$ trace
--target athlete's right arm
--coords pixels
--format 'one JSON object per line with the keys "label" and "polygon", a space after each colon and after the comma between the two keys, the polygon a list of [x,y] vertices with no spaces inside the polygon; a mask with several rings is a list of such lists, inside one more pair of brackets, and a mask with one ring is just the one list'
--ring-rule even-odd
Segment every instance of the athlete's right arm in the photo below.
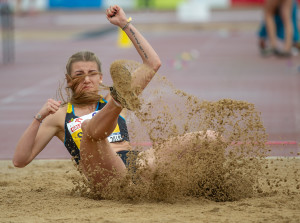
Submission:
{"label": "athlete's right arm", "polygon": [[40,109],[39,113],[42,117],[43,121],[42,125],[39,120],[34,119],[25,131],[18,142],[16,148],[13,159],[13,163],[15,167],[24,167],[32,161],[46,146],[49,142],[57,133],[59,131],[58,122],[60,120],[58,112],[61,102],[53,100],[54,99],[49,99],[45,105]]}

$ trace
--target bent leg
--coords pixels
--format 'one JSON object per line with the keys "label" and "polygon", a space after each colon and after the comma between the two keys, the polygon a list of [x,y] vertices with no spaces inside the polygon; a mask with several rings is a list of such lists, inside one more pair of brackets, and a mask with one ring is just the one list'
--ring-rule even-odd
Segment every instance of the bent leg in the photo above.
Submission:
{"label": "bent leg", "polygon": [[[217,134],[216,132],[208,130],[209,131],[203,132],[203,131],[187,133],[181,136],[174,137],[159,145],[146,151],[141,153],[141,158],[138,163],[142,166],[147,166],[153,169],[158,165],[165,163],[172,162],[179,159],[183,158],[186,154],[190,155],[197,154],[206,154],[210,152],[202,148],[203,143],[210,143],[211,145],[215,145],[215,143],[218,143],[218,139],[222,144],[223,140],[222,137]],[[219,154],[223,160],[224,154],[221,150]],[[220,149],[215,146],[210,146],[217,150]],[[214,154],[217,151],[210,151]]]}
{"label": "bent leg", "polygon": [[[112,148],[107,138],[100,140],[95,140],[86,133],[86,129],[83,127],[83,135],[81,143],[80,154],[81,159],[80,160],[80,164],[84,174],[89,180],[93,186],[97,186],[97,188],[102,188],[106,186],[112,178],[121,177],[126,173],[126,169],[125,165],[120,157],[116,153]],[[89,119],[87,126],[92,123]]]}
{"label": "bent leg", "polygon": [[111,99],[92,119],[84,121],[82,125],[83,136],[81,141],[80,156],[80,164],[85,175],[91,181],[94,186],[105,187],[111,178],[112,178],[124,175],[126,171],[126,167],[121,159],[112,148],[107,138],[113,131],[117,123],[118,117],[121,111],[121,108],[117,107]]}

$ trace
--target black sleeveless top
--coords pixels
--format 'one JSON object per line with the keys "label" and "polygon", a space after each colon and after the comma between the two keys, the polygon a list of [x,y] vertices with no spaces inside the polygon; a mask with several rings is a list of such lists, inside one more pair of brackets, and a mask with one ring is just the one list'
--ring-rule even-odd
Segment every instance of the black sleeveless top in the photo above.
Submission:
{"label": "black sleeveless top", "polygon": [[[69,102],[65,119],[65,140],[64,144],[67,149],[78,165],[80,158],[80,144],[83,133],[81,128],[81,124],[85,119],[90,119],[100,110],[104,107],[107,102],[105,99],[101,98],[97,104],[96,110],[89,114],[79,117],[75,115],[74,110],[74,106]],[[129,141],[128,128],[127,130],[126,120],[119,114],[117,126],[113,132],[108,138],[109,142],[114,143],[114,142]]]}

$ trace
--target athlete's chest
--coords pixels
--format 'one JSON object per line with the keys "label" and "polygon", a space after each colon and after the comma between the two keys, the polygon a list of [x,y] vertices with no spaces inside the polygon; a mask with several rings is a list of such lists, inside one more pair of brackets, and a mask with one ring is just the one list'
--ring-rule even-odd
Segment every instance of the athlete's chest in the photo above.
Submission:
{"label": "athlete's chest", "polygon": [[[98,110],[91,113],[78,117],[71,113],[69,118],[67,114],[66,123],[66,127],[65,131],[68,131],[71,137],[78,147],[79,149],[80,147],[80,143],[84,133],[81,128],[82,124],[85,120],[89,120],[93,118],[100,110]],[[113,132],[107,137],[109,142],[118,142],[123,141],[123,139],[119,125],[119,123],[118,123]],[[100,120],[99,125],[101,125],[101,121]]]}
{"label": "athlete's chest", "polygon": [[95,111],[88,114],[78,117],[72,114],[70,114],[71,116],[68,121],[67,119],[66,125],[67,129],[70,133],[71,135],[79,130],[81,131],[81,127],[82,123],[86,120],[92,119],[99,111]]}
{"label": "athlete's chest", "polygon": [[73,106],[72,108],[72,112],[74,116],[79,117],[81,117],[92,113],[101,109],[104,106],[101,104],[98,105],[86,107],[80,108],[82,107],[77,107]]}

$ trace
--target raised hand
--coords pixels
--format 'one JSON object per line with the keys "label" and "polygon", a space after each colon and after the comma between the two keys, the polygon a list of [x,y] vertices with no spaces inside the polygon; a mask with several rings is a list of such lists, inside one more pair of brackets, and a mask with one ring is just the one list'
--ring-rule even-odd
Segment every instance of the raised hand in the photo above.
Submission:
{"label": "raised hand", "polygon": [[110,22],[111,23],[118,26],[122,28],[125,24],[126,26],[127,20],[126,15],[122,8],[116,5],[112,6],[111,6],[106,10],[106,14],[107,18]]}
{"label": "raised hand", "polygon": [[50,114],[53,114],[57,112],[62,102],[61,101],[57,101],[53,99],[48,99],[47,101],[41,109],[39,113],[40,114],[41,114],[43,118],[44,118]]}

